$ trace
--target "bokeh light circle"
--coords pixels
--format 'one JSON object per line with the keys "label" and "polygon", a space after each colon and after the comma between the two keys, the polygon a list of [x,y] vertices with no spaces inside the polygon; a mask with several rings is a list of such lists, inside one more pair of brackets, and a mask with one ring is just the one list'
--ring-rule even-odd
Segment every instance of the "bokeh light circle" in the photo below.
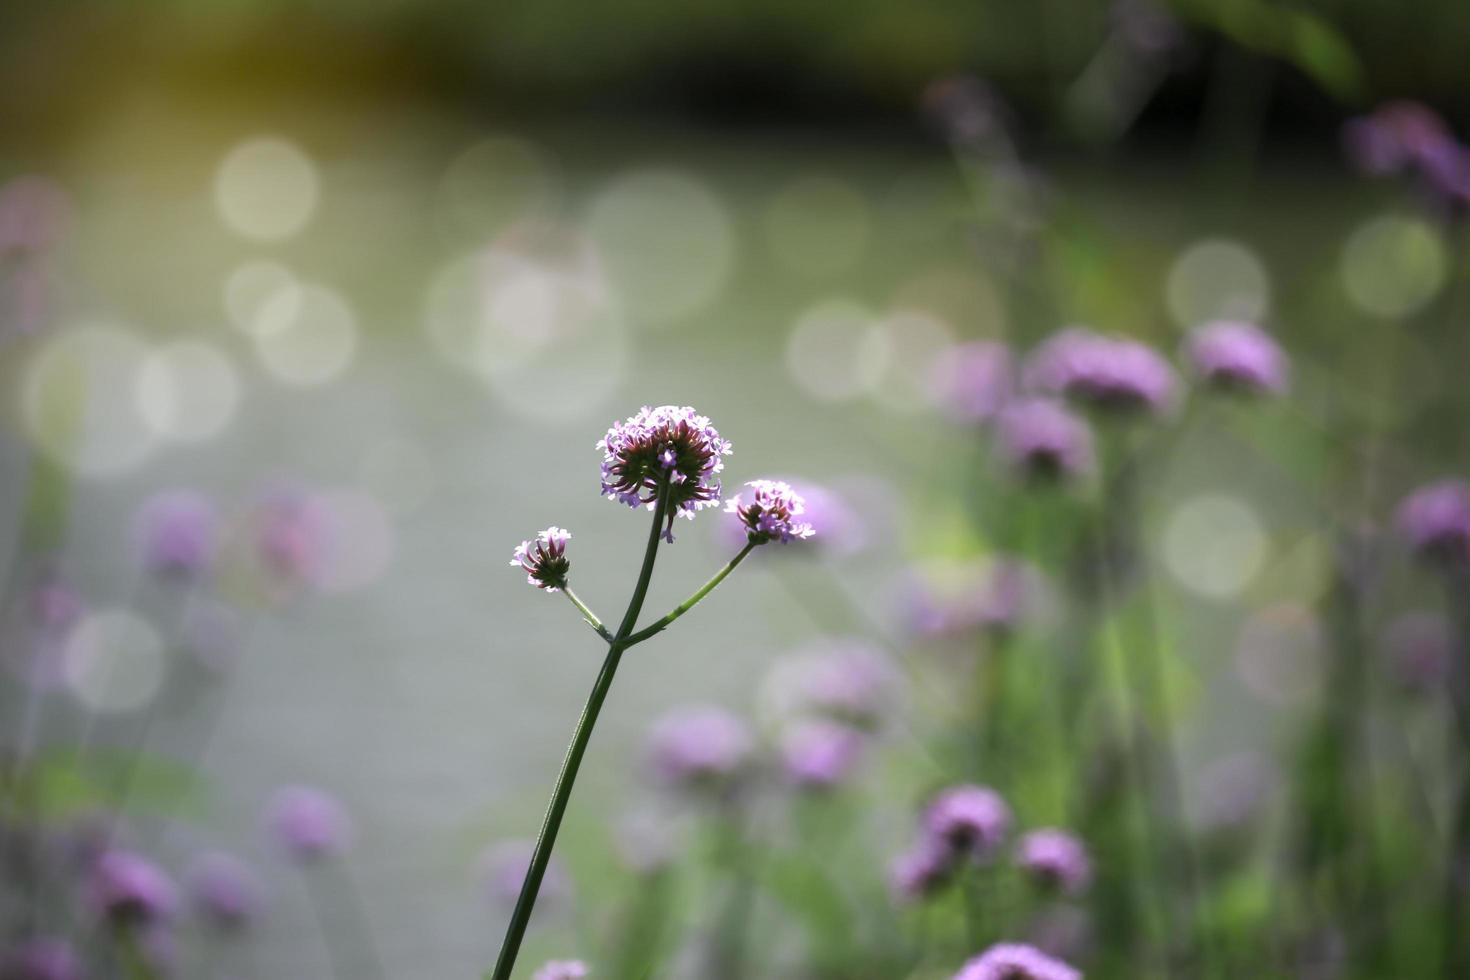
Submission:
{"label": "bokeh light circle", "polygon": [[794,180],[776,194],[764,212],[763,223],[767,248],[778,265],[794,274],[811,277],[831,276],[850,268],[863,257],[871,236],[872,215],[867,199],[849,183],[831,177],[809,176]]}
{"label": "bokeh light circle", "polygon": [[1346,294],[1357,307],[1373,316],[1388,318],[1408,316],[1423,308],[1441,289],[1447,272],[1446,248],[1440,234],[1426,222],[1408,216],[1386,215],[1374,219],[1357,228],[1348,239],[1342,255],[1341,273]]}
{"label": "bokeh light circle", "polygon": [[156,445],[155,433],[141,413],[135,396],[136,380],[147,353],[146,345],[126,330],[106,324],[90,324],[60,332],[46,344],[27,369],[22,392],[23,413],[31,439],[48,456],[80,475],[96,478],[118,475],[138,465]]}
{"label": "bokeh light circle", "polygon": [[1206,494],[1191,499],[1179,505],[1169,517],[1164,533],[1163,546],[1165,564],[1179,583],[1194,593],[1221,600],[1239,594],[1259,572],[1266,555],[1267,539],[1255,511],[1239,499],[1226,495]]}
{"label": "bokeh light circle", "polygon": [[258,137],[238,144],[225,155],[216,174],[214,188],[215,202],[222,219],[231,230],[244,237],[260,241],[280,241],[296,235],[309,221],[316,207],[319,193],[319,177],[315,164],[298,145],[277,137]]}
{"label": "bokeh light circle", "polygon": [[270,374],[284,383],[296,386],[314,386],[330,382],[347,369],[356,351],[358,334],[356,317],[344,298],[336,292],[320,285],[287,286],[278,290],[262,303],[250,329],[259,361]]}
{"label": "bokeh light circle", "polygon": [[287,291],[300,288],[297,279],[288,268],[281,264],[265,260],[257,260],[242,264],[233,270],[226,280],[224,290],[224,307],[232,323],[247,334],[252,334],[267,302]]}
{"label": "bokeh light circle", "polygon": [[164,647],[158,633],[145,619],[122,607],[95,611],[80,621],[67,637],[63,655],[63,672],[69,691],[91,710],[104,713],[119,713],[137,710],[151,701],[160,689],[165,673]]}
{"label": "bokeh light circle", "polygon": [[627,314],[637,323],[657,326],[701,311],[719,297],[732,273],[736,248],[735,233],[726,207],[708,186],[691,175],[676,171],[653,170],[631,173],[616,179],[597,195],[586,218],[586,230],[605,257],[610,277],[622,293]]}
{"label": "bokeh light circle", "polygon": [[813,306],[798,318],[786,349],[786,365],[795,382],[812,397],[826,402],[850,400],[874,389],[883,378],[891,359],[891,338],[872,312],[859,304],[843,299],[832,299]]}
{"label": "bokeh light circle", "polygon": [[232,361],[215,346],[200,340],[182,340],[166,344],[148,354],[141,365],[137,379],[136,394],[139,410],[147,423],[159,437],[183,442],[202,442],[219,434],[235,417],[240,395],[240,384]]}
{"label": "bokeh light circle", "polygon": [[1167,278],[1166,297],[1169,312],[1180,327],[1189,328],[1210,320],[1223,319],[1260,320],[1269,309],[1271,285],[1264,265],[1252,250],[1241,243],[1225,239],[1208,239],[1191,245],[1173,263]]}

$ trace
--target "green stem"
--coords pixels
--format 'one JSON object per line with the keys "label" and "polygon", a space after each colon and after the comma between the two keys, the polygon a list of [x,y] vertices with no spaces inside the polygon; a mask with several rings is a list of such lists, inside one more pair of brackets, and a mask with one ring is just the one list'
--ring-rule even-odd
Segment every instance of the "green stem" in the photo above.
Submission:
{"label": "green stem", "polygon": [[563,586],[562,590],[570,601],[579,611],[590,626],[606,641],[611,643],[613,639],[612,635],[591,609],[567,586]]}
{"label": "green stem", "polygon": [[697,591],[677,607],[656,622],[626,638],[625,646],[633,646],[650,638],[663,630],[695,606],[721,583],[743,560],[757,545],[753,542],[747,544],[740,552]]}
{"label": "green stem", "polygon": [[629,644],[628,635],[640,612],[650,583],[668,500],[668,486],[666,482],[660,486],[645,554],[633,595],[617,633],[610,641],[607,655],[575,729],[555,785],[522,887],[492,976],[493,980],[509,980],[546,870],[578,770],[600,711],[609,691],[623,652]]}

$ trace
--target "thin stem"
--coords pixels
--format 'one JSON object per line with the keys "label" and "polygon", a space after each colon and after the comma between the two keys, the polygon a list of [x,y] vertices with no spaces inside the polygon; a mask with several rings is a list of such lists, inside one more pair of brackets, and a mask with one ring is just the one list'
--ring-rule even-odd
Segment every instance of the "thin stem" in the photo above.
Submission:
{"label": "thin stem", "polygon": [[607,655],[575,729],[554,788],[522,887],[512,914],[492,978],[496,980],[509,980],[529,921],[579,768],[598,716],[609,691],[623,652],[628,645],[625,641],[642,607],[650,583],[668,500],[668,485],[665,481],[659,489],[647,546],[634,592],[617,634],[610,640]]}
{"label": "thin stem", "polygon": [[561,590],[579,611],[590,626],[606,641],[611,643],[613,639],[612,635],[591,609],[567,586],[562,586]]}
{"label": "thin stem", "polygon": [[633,646],[650,638],[665,629],[673,622],[689,611],[719,585],[744,559],[756,547],[756,543],[750,542],[740,552],[697,591],[677,607],[656,622],[626,638],[625,646]]}

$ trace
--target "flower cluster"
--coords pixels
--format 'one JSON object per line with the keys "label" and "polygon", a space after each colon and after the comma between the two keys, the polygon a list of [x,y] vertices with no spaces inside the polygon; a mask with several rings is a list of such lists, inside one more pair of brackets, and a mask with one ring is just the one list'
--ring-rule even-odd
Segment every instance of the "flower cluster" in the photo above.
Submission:
{"label": "flower cluster", "polygon": [[1017,863],[1038,885],[1047,890],[1055,890],[1070,895],[1076,895],[1085,890],[1091,880],[1092,872],[1091,862],[1086,848],[1076,836],[1058,829],[1046,828],[1029,832],[1022,837],[1018,847]]}
{"label": "flower cluster", "polygon": [[1286,356],[1275,340],[1255,324],[1237,321],[1214,321],[1198,327],[1191,335],[1186,345],[1186,355],[1194,371],[1208,384],[1221,389],[1248,394],[1284,394],[1288,383],[1288,364]]}
{"label": "flower cluster", "polygon": [[246,926],[259,914],[263,901],[263,888],[247,864],[232,856],[221,852],[211,852],[202,855],[193,862],[186,877],[192,901],[204,919],[216,928],[227,931],[236,931]]}
{"label": "flower cluster", "polygon": [[208,499],[192,491],[180,490],[162,493],[150,498],[139,512],[137,523],[137,533],[143,566],[150,572],[164,578],[192,579],[208,571],[215,554],[217,517],[213,506]]}
{"label": "flower cluster", "polygon": [[1128,338],[1106,336],[1084,328],[1076,327],[1060,331],[1043,344],[1033,355],[1027,367],[1027,379],[1032,387],[1068,396],[1096,408],[1132,412],[1162,412],[1171,407],[1176,393],[1176,377],[1167,361],[1148,345]]}
{"label": "flower cluster", "polygon": [[959,785],[940,791],[921,815],[919,839],[913,847],[895,860],[890,869],[890,881],[898,898],[912,900],[928,896],[945,885],[966,860],[982,862],[990,858],[1004,840],[1012,821],[1010,808],[999,794],[987,787],[975,785]]}
{"label": "flower cluster", "polygon": [[1092,470],[1094,458],[1092,433],[1087,424],[1055,400],[1034,398],[1015,402],[1000,415],[997,432],[1000,451],[1018,473],[1031,480],[1048,482],[1076,477]]}
{"label": "flower cluster", "polygon": [[1452,564],[1470,563],[1470,483],[1457,480],[1443,480],[1422,487],[1407,497],[1399,507],[1397,518],[1399,528],[1416,552],[1424,557]]}
{"label": "flower cluster", "polygon": [[268,827],[279,844],[292,859],[304,864],[339,855],[348,849],[353,831],[348,814],[335,799],[316,789],[304,786],[290,786],[279,789],[270,803],[267,814]]}
{"label": "flower cluster", "polygon": [[679,515],[692,519],[697,510],[719,505],[723,457],[731,453],[730,443],[722,438],[706,417],[697,414],[693,408],[667,405],[655,408],[645,407],[622,423],[615,423],[595,447],[603,452],[601,484],[604,495],[633,507],[655,507],[661,488],[667,487],[668,522],[665,538],[672,541],[672,520]]}
{"label": "flower cluster", "polygon": [[1370,114],[1352,119],[1345,125],[1343,134],[1348,154],[1361,171],[1374,176],[1408,175],[1415,179],[1440,201],[1453,206],[1470,205],[1470,151],[1457,140],[1443,120],[1435,111],[1420,103],[1407,100],[1396,100],[1381,105]]}
{"label": "flower cluster", "polygon": [[117,928],[143,927],[172,918],[177,908],[177,893],[171,880],[156,866],[140,855],[128,851],[114,850],[101,855],[93,870],[91,893],[93,906],[103,920]]}
{"label": "flower cluster", "polygon": [[691,706],[671,712],[656,723],[650,733],[648,753],[652,772],[658,781],[677,788],[697,790],[727,785],[747,764],[753,749],[753,741],[748,729],[740,719],[724,709],[711,706]]}
{"label": "flower cluster", "polygon": [[954,976],[953,980],[1082,980],[1081,972],[1062,961],[1046,954],[1030,945],[1013,943],[1001,943],[991,947],[979,956],[971,960]]}
{"label": "flower cluster", "polygon": [[510,565],[518,565],[526,571],[528,583],[553,593],[566,586],[570,563],[565,554],[566,543],[571,537],[570,531],[553,526],[537,533],[536,539],[524,541],[514,549]]}
{"label": "flower cluster", "polygon": [[751,488],[749,503],[743,501],[744,494],[738,494],[729,501],[726,509],[728,513],[736,514],[746,529],[750,543],[761,544],[774,540],[786,543],[796,539],[810,538],[815,532],[811,524],[796,519],[805,513],[805,499],[786,482],[761,479],[747,482],[746,486]]}
{"label": "flower cluster", "polygon": [[582,980],[589,975],[587,966],[583,962],[575,960],[549,961],[538,969],[533,976],[533,980]]}

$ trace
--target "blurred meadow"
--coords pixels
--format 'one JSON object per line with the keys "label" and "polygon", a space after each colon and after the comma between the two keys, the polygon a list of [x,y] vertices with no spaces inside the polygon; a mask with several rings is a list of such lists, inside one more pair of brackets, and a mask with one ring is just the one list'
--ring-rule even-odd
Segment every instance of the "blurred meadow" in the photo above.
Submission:
{"label": "blurred meadow", "polygon": [[[1470,977],[1470,362],[1470,192],[1469,8],[1449,3],[1304,2],[783,4],[130,3],[8,3],[0,53],[0,977],[463,977],[493,966],[557,769],[600,659],[596,638],[560,598],[527,587],[510,549],[549,524],[567,529],[576,593],[612,624],[637,575],[647,518],[599,496],[597,439],[643,405],[694,406],[729,440],[724,497],[759,477],[787,480],[806,498],[812,540],[764,544],[689,616],[624,658],[573,794],[515,975],[553,960],[583,960],[590,978],[993,978],[1144,977]],[[676,606],[747,541],[738,516],[711,507],[662,546],[643,621]],[[996,943],[1026,943],[1041,965],[970,962]]]}

